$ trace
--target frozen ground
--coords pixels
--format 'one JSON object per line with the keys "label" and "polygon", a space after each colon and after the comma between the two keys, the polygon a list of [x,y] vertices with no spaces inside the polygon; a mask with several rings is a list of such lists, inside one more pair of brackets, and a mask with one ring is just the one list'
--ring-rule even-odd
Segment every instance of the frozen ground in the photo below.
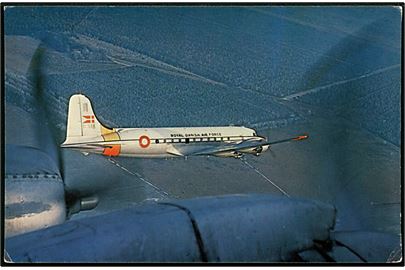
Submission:
{"label": "frozen ground", "polygon": [[161,160],[116,158],[112,159],[94,155],[86,156],[69,150],[63,151],[66,189],[81,195],[97,195],[101,201],[95,210],[78,214],[74,218],[103,213],[142,202],[168,197],[181,198],[234,193],[268,193],[315,199],[334,204],[338,210],[337,227],[343,230],[375,230],[400,233],[400,81],[401,77],[400,54],[400,10],[389,7],[307,7],[163,8],[125,7],[37,8],[8,8],[5,13],[6,69],[6,143],[29,144],[29,135],[18,131],[21,125],[33,130],[32,123],[24,121],[34,113],[30,61],[39,44],[44,47],[45,98],[52,114],[48,116],[61,143],[64,139],[68,98],[72,94],[80,91],[91,97],[98,117],[107,125],[120,127],[163,126],[189,126],[241,124],[254,128],[272,140],[305,132],[310,133],[310,139],[303,142],[275,146],[272,152],[258,157],[247,157],[242,160],[207,157]]}

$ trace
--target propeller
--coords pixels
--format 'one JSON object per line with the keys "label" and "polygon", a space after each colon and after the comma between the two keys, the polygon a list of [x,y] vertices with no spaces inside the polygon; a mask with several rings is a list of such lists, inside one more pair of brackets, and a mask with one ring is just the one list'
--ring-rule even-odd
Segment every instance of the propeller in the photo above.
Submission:
{"label": "propeller", "polygon": [[[46,58],[46,47],[41,42],[34,54],[30,64],[29,73],[30,79],[34,89],[33,90],[34,102],[33,107],[37,109],[37,117],[36,122],[41,126],[34,131],[39,133],[37,137],[41,139],[40,144],[41,150],[45,151],[56,163],[62,180],[65,180],[64,160],[59,143],[59,139],[57,127],[58,121],[53,115],[58,115],[52,112],[49,99],[46,94],[45,91],[46,86],[45,73],[43,69]],[[78,191],[67,191],[65,188],[65,199],[68,212],[67,217],[82,210],[90,210],[97,206],[98,202],[97,196],[92,196],[82,197]]]}
{"label": "propeller", "polygon": [[56,125],[55,121],[49,116],[53,115],[50,108],[48,100],[45,94],[45,83],[43,67],[46,50],[43,44],[41,43],[36,50],[33,56],[30,64],[29,73],[30,79],[33,86],[33,92],[34,102],[33,107],[35,107],[37,111],[37,122],[40,127],[34,131],[40,133],[38,137],[41,140],[40,145],[45,152],[52,158],[53,158],[58,167],[61,178],[64,179],[63,158],[58,143]]}
{"label": "propeller", "polygon": [[276,159],[277,157],[274,151],[273,151],[271,146],[269,146],[268,150],[270,154],[272,157],[272,158]]}

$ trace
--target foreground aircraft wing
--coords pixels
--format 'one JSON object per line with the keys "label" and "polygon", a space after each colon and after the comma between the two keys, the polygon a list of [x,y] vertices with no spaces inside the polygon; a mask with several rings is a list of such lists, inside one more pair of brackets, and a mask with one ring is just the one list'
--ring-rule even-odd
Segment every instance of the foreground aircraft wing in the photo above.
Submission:
{"label": "foreground aircraft wing", "polygon": [[280,140],[270,142],[266,141],[250,140],[246,140],[236,144],[223,145],[217,146],[213,146],[202,148],[201,147],[197,148],[191,148],[187,146],[182,147],[178,147],[168,150],[168,153],[178,156],[209,155],[213,155],[222,153],[226,152],[237,151],[258,147],[268,146],[287,142],[294,141],[298,141],[306,139],[310,136],[306,135],[301,135],[296,137]]}

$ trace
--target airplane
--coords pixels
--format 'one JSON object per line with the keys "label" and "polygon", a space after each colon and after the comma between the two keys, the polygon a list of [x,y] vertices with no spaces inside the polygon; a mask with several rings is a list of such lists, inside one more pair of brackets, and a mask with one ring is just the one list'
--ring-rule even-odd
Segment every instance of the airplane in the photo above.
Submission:
{"label": "airplane", "polygon": [[300,141],[308,138],[307,134],[281,140],[269,142],[262,136],[258,136],[255,130],[241,126],[195,127],[140,128],[110,128],[102,124],[95,115],[89,98],[82,94],[75,94],[70,97],[68,112],[66,140],[61,144],[61,148],[69,148],[80,151],[84,154],[94,153],[112,157],[122,156],[127,157],[150,158],[162,158],[196,156],[209,156],[241,158],[245,154],[252,154],[258,156],[269,149],[271,145],[293,141]]}

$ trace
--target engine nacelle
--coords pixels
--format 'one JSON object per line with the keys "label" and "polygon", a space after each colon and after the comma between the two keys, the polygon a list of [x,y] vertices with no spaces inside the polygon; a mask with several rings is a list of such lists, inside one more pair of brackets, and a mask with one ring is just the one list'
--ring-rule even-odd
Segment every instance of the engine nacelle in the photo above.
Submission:
{"label": "engine nacelle", "polygon": [[270,147],[270,145],[265,145],[267,146],[262,146],[262,151],[260,152],[264,152],[267,151]]}
{"label": "engine nacelle", "polygon": [[258,156],[263,152],[267,151],[269,147],[269,145],[265,145],[267,146],[259,146],[255,147],[242,150],[240,151],[243,153],[253,154],[257,156]]}
{"label": "engine nacelle", "polygon": [[229,151],[231,152],[227,152],[219,153],[215,154],[215,156],[220,157],[228,157],[241,158],[243,154],[241,152],[235,151]]}

